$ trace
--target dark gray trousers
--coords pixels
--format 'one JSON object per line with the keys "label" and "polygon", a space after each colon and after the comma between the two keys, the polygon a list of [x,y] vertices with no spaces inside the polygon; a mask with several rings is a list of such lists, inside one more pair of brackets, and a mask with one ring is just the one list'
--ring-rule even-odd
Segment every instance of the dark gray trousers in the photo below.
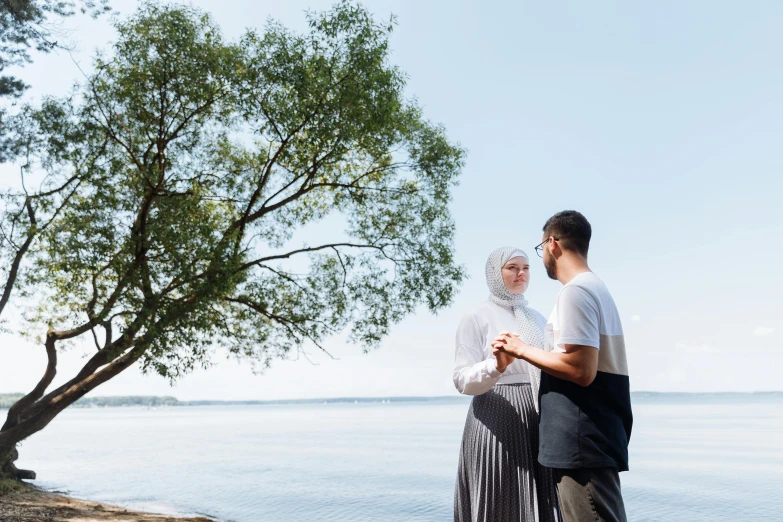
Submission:
{"label": "dark gray trousers", "polygon": [[562,516],[564,522],[627,522],[626,514],[622,496],[619,475],[615,468],[584,468],[580,469],[555,469],[554,472]]}

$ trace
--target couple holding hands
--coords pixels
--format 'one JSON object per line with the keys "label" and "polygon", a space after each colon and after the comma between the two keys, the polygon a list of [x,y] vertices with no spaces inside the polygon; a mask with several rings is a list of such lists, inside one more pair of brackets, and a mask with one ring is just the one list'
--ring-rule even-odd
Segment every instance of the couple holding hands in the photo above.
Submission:
{"label": "couple holding hands", "polygon": [[616,306],[605,284],[588,268],[587,257],[592,228],[584,216],[576,211],[562,211],[548,220],[543,229],[543,241],[536,248],[550,278],[559,280],[563,285],[549,320],[527,305],[524,295],[529,283],[529,257],[521,250],[510,246],[493,251],[486,264],[486,278],[490,293],[489,300],[468,312],[460,323],[456,337],[456,362],[453,377],[456,388],[463,394],[474,396],[468,414],[462,440],[455,494],[454,522],[567,521],[627,521],[618,472],[628,470],[628,445],[632,424],[628,371],[622,326]]}

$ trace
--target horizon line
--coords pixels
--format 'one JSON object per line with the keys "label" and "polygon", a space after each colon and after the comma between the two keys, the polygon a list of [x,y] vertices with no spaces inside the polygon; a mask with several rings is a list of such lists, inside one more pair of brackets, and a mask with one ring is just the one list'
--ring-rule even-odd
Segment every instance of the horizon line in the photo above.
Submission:
{"label": "horizon line", "polygon": [[[336,402],[355,401],[376,401],[385,400],[402,401],[470,398],[470,395],[456,394],[452,395],[409,395],[387,396],[345,396],[273,399],[190,399],[182,400],[173,395],[104,395],[91,397],[87,396],[80,399],[76,402],[104,399],[142,399],[159,398],[172,399],[180,403],[210,403],[214,404],[227,403],[296,403],[332,401]],[[640,390],[630,392],[632,396],[671,395],[697,395],[701,396],[720,395],[748,395],[783,394],[783,390],[730,391],[668,391],[664,392],[658,391]],[[0,396],[24,396],[24,393],[14,392],[0,392]]]}

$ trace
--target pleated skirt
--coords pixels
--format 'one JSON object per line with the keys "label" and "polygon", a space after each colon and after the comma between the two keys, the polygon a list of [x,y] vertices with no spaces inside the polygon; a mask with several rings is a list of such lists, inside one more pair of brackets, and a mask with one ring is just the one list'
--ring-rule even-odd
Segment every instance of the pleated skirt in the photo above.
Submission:
{"label": "pleated skirt", "polygon": [[464,428],[454,499],[454,522],[557,522],[561,521],[552,471],[538,464],[538,416],[535,410],[530,384],[495,385],[489,392],[473,397]]}

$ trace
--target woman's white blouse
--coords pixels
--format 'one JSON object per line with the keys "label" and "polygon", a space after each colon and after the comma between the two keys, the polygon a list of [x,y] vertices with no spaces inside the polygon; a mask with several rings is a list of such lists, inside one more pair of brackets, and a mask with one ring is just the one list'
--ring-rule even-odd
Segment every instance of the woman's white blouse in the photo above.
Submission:
{"label": "woman's white blouse", "polygon": [[[506,307],[487,301],[465,314],[457,330],[455,364],[453,378],[456,389],[461,393],[468,395],[479,395],[489,391],[496,383],[519,383],[530,382],[526,362],[521,360],[516,360],[506,368],[505,372],[501,373],[497,370],[495,357],[492,353],[491,342],[503,331],[516,332],[517,328],[514,314],[511,307]],[[546,320],[540,313],[534,312],[542,332],[546,324]]]}

